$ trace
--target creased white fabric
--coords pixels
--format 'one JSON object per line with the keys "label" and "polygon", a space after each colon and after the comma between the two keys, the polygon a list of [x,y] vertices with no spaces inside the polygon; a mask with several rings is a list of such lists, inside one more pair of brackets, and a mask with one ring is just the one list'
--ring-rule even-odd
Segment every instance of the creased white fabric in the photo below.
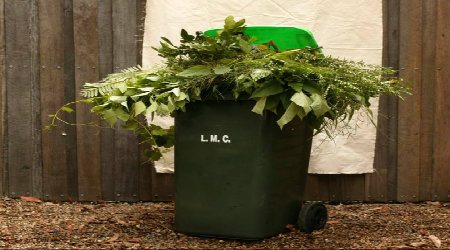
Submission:
{"label": "creased white fabric", "polygon": [[[158,46],[160,37],[164,36],[175,42],[179,40],[179,32],[182,27],[191,32],[213,28],[221,26],[225,17],[229,15],[247,19],[247,25],[292,26],[306,28],[312,31],[318,43],[326,54],[377,64],[381,64],[382,32],[381,0],[302,0],[229,0],[225,1],[215,0],[169,0],[165,1],[149,0],[147,4],[147,13],[144,39],[143,66],[148,67],[162,61],[150,46]],[[366,173],[373,171],[373,163],[375,140],[375,128],[368,122],[363,122],[354,135],[342,137],[338,136],[334,142],[324,141],[318,136],[314,142],[309,173],[334,174],[343,173],[347,174]],[[173,151],[165,154],[164,159],[156,163],[157,172],[173,172]],[[377,99],[372,103],[377,105]],[[374,115],[378,114],[375,108]]]}

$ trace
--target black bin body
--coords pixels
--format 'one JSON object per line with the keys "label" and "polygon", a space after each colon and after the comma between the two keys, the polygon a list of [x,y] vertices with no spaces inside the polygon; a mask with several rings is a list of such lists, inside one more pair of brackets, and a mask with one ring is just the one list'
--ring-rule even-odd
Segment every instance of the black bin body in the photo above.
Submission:
{"label": "black bin body", "polygon": [[262,116],[251,112],[254,102],[248,101],[220,100],[222,101],[206,101],[188,104],[186,112],[178,112],[175,118],[176,133],[175,152],[176,199],[175,225],[176,231],[193,235],[222,238],[245,239],[260,239],[276,235],[286,230],[286,224],[295,224],[300,208],[306,179],[311,147],[312,130],[306,126],[298,119],[287,125],[281,131],[276,122],[276,115],[268,113]]}

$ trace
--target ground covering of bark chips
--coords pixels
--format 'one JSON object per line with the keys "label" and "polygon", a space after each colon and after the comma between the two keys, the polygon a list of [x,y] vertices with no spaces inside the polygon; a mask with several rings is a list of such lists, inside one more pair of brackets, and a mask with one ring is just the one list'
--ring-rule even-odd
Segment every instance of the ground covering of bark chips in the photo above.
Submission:
{"label": "ground covering of bark chips", "polygon": [[308,234],[301,233],[293,226],[288,226],[287,232],[266,240],[250,242],[201,238],[183,235],[173,231],[174,203],[60,203],[42,202],[37,199],[23,197],[19,199],[0,198],[0,248],[60,248],[107,249],[134,248],[138,249],[153,248],[191,248],[210,249],[214,248],[225,249],[248,248],[252,249],[271,248],[386,248],[450,248],[450,204],[446,203],[432,202],[416,204],[371,204],[327,205],[329,212],[329,220],[325,229]]}

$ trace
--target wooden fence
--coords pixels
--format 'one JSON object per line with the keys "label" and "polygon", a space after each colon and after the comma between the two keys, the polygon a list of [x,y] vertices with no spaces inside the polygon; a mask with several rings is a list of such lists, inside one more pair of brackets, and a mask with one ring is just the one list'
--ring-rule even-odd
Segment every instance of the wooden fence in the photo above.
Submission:
{"label": "wooden fence", "polygon": [[[62,126],[60,130],[42,131],[49,122],[48,114],[54,113],[58,107],[77,98],[82,83],[97,80],[109,73],[140,63],[145,0],[0,0],[0,81],[1,85],[0,142],[3,146],[0,168],[0,194],[11,196],[34,196],[49,200],[117,200],[126,201],[169,200],[173,198],[174,186],[173,174],[155,174],[150,164],[144,164],[135,136],[120,130],[102,130],[86,127]],[[446,0],[425,1],[419,0],[383,0],[384,28],[384,64],[399,69],[399,75],[411,83],[414,94],[401,101],[391,97],[381,97],[374,174],[360,175],[308,175],[306,200],[416,201],[425,200],[450,200],[450,17],[450,2]],[[76,104],[76,115],[66,117],[68,121],[79,123],[95,119],[84,105]]]}

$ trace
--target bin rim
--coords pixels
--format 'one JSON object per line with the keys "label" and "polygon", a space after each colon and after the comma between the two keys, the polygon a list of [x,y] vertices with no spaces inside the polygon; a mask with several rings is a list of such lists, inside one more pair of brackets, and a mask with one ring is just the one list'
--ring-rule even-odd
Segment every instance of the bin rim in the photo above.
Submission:
{"label": "bin rim", "polygon": [[[294,45],[287,46],[289,47],[281,50],[288,50],[301,48],[306,47],[316,48],[320,49],[320,48],[311,31],[305,28],[296,27],[292,26],[277,26],[275,25],[271,26],[267,26],[263,25],[261,26],[245,26],[244,33],[250,33],[249,35],[257,38],[263,40],[267,40],[269,36],[265,35],[265,37],[263,38],[253,34],[252,33],[257,32],[266,32],[271,34],[271,32],[281,32],[285,31],[288,33],[285,35],[292,35],[293,33],[306,37],[306,41],[304,41],[302,46]],[[205,36],[213,36],[211,37],[217,36],[217,32],[224,28],[214,28],[204,31]],[[274,40],[280,39],[280,34],[278,34],[273,37]],[[260,42],[257,41],[256,44]]]}

